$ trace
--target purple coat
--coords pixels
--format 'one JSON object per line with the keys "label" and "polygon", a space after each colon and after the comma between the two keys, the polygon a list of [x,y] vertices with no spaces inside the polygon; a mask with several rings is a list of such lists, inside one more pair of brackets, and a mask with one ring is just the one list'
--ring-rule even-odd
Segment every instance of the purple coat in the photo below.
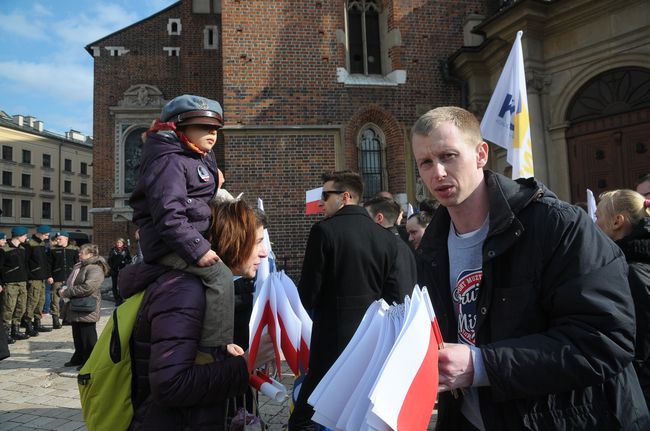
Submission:
{"label": "purple coat", "polygon": [[213,152],[209,152],[207,156],[202,156],[186,148],[173,131],[163,131],[152,135],[144,142],[140,170],[140,176],[130,199],[130,204],[134,211],[133,222],[139,226],[140,243],[145,262],[152,263],[161,257],[175,251],[189,264],[194,263],[210,249],[210,244],[202,235],[209,229],[211,213],[209,203],[217,188],[217,167]]}
{"label": "purple coat", "polygon": [[133,393],[134,417],[129,430],[225,430],[225,417],[226,399],[245,393],[248,385],[248,373],[246,361],[241,357],[232,357],[225,355],[223,349],[214,352],[218,362],[202,365],[195,364],[205,307],[204,289],[199,278],[186,273],[152,265],[138,264],[128,266],[119,273],[120,280],[119,285],[121,295],[126,298],[143,289],[147,289],[141,308],[141,313],[133,332],[131,340],[131,355],[133,363]]}

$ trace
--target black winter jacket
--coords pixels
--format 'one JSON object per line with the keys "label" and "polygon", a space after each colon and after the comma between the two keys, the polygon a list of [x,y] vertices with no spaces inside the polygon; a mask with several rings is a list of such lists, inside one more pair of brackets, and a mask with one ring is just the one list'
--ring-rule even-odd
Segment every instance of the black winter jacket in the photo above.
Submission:
{"label": "black winter jacket", "polygon": [[[482,417],[487,430],[650,430],[650,420],[633,367],[635,325],[632,300],[627,282],[627,268],[622,253],[595,225],[582,210],[558,200],[549,190],[533,179],[513,181],[490,171],[485,171],[490,205],[490,226],[483,248],[483,275],[477,300],[476,345],[480,350],[490,385],[478,389]],[[440,207],[426,231],[420,246],[418,274],[420,285],[429,287],[431,298],[445,341],[457,343],[457,324],[450,293],[447,239],[451,220],[447,208]],[[454,430],[459,428],[461,400],[445,393],[440,395],[438,430]]]}
{"label": "black winter jacket", "polygon": [[636,318],[636,334],[635,367],[647,404],[650,405],[650,286],[650,218],[644,218],[628,236],[616,242],[624,252],[629,268],[628,279],[634,303]]}
{"label": "black winter jacket", "polygon": [[55,282],[66,282],[67,278],[72,271],[73,267],[79,260],[78,254],[80,249],[76,246],[69,244],[67,247],[55,246],[50,249],[49,262],[52,276]]}
{"label": "black winter jacket", "polygon": [[16,248],[9,239],[4,247],[0,248],[0,284],[15,282],[25,282],[28,280],[27,267],[27,252],[21,243]]}
{"label": "black winter jacket", "polygon": [[43,241],[34,235],[24,245],[24,246],[28,252],[28,280],[43,280],[50,276],[51,272],[49,267],[48,248],[45,241]]}

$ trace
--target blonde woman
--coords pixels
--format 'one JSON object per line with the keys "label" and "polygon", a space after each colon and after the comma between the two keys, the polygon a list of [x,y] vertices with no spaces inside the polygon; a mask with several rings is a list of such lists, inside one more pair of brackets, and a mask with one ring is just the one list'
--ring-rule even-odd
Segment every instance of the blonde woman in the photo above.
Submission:
{"label": "blonde woman", "polygon": [[629,268],[628,279],[635,306],[636,322],[635,368],[647,403],[650,407],[650,364],[646,365],[650,357],[650,200],[635,191],[622,189],[606,192],[601,194],[596,213],[598,227],[620,247],[625,255]]}
{"label": "blonde woman", "polygon": [[88,358],[97,340],[96,323],[99,319],[101,307],[101,296],[100,287],[109,271],[109,267],[104,258],[99,255],[98,245],[92,244],[83,244],[79,250],[79,261],[74,267],[67,280],[66,287],[58,289],[60,297],[70,299],[66,304],[66,315],[71,323],[75,350],[71,359],[64,366],[77,366],[79,370]]}

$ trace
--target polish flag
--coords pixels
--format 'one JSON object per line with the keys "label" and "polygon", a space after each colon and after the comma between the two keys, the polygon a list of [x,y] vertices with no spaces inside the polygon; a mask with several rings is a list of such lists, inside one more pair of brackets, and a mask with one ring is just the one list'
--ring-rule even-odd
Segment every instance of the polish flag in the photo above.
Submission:
{"label": "polish flag", "polygon": [[323,209],[319,206],[322,192],[322,186],[317,188],[306,191],[306,215],[320,214],[323,213]]}
{"label": "polish flag", "polygon": [[368,419],[369,424],[379,419],[393,430],[426,430],[436,401],[438,382],[438,348],[441,340],[437,340],[436,320],[425,288],[421,293],[417,287],[414,291],[405,324],[370,394],[372,406]]}
{"label": "polish flag", "polygon": [[277,320],[272,310],[270,299],[271,292],[270,285],[270,276],[262,285],[260,290],[255,300],[249,323],[249,348],[248,365],[249,369],[252,373],[263,333],[268,332],[271,336],[275,352],[276,366],[279,371],[281,369],[280,348],[280,343],[276,341],[278,338],[276,334],[278,333]]}
{"label": "polish flag", "polygon": [[287,396],[287,389],[283,384],[261,372],[258,372],[249,376],[249,384],[256,390],[262,393],[277,402],[283,402]]}

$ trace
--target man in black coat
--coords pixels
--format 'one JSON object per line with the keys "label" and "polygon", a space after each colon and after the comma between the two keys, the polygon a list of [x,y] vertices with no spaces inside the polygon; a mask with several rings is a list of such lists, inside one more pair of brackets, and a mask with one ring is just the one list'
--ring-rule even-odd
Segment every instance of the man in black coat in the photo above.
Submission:
{"label": "man in black coat", "polygon": [[405,289],[406,294],[410,294],[408,287],[412,290],[417,281],[417,272],[414,254],[408,244],[402,239],[395,223],[401,212],[399,205],[393,199],[382,197],[376,197],[364,202],[364,206],[373,220],[392,234],[398,248],[395,267],[395,272],[398,284],[401,288]]}
{"label": "man in black coat", "polygon": [[313,327],[310,348],[309,370],[303,383],[293,412],[289,420],[289,430],[315,430],[315,425],[311,420],[313,409],[306,403],[309,396],[353,336],[367,308],[373,301],[383,298],[389,303],[403,302],[404,296],[413,286],[399,286],[394,270],[397,253],[397,246],[392,234],[373,222],[364,208],[358,205],[363,192],[363,184],[359,175],[348,170],[322,175],[323,187],[321,202],[326,218],[313,226],[308,239],[300,282],[298,287],[302,303],[306,309],[312,313]]}
{"label": "man in black coat", "polygon": [[[482,139],[478,120],[462,108],[444,107],[427,112],[413,125],[412,146],[419,174],[440,205],[421,240],[417,274],[421,285],[427,286],[446,345],[439,353],[440,398],[437,430],[649,430],[650,419],[633,366],[635,321],[625,261],[621,251],[599,231],[583,210],[561,201],[534,178],[512,180],[484,169],[488,159],[488,145]],[[463,389],[453,397],[449,390]]]}

